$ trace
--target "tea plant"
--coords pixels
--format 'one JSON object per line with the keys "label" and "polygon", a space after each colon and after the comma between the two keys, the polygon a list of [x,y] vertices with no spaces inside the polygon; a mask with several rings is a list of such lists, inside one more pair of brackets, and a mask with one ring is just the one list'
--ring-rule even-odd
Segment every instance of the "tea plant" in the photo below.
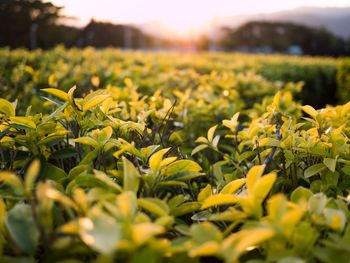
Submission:
{"label": "tea plant", "polygon": [[[68,79],[63,70],[60,81],[56,70],[50,78],[49,87],[32,87],[22,100],[34,102],[33,107],[23,107],[20,95],[17,101],[10,99],[8,91],[0,101],[0,262],[179,262],[348,262],[350,254],[349,195],[350,183],[350,103],[316,110],[310,105],[302,105],[292,98],[301,91],[301,84],[271,82],[246,68],[235,65],[230,73],[220,68],[229,63],[230,56],[220,55],[220,63],[213,65],[206,59],[194,61],[184,60],[174,66],[162,56],[158,77],[155,65],[150,62],[145,64],[141,54],[135,55],[139,60],[118,51],[87,51],[70,50],[69,55],[83,52],[94,58],[82,67],[95,68],[98,64],[90,63],[102,55],[101,64],[114,68],[122,80],[106,80],[108,74],[88,77],[88,84],[59,89],[62,81],[82,80],[76,71]],[[79,64],[78,54],[65,62],[65,51],[42,52],[48,61],[57,59],[48,55],[64,54],[59,63],[67,64],[67,69]],[[109,52],[118,52],[121,65],[114,64],[116,57],[108,58]],[[29,60],[36,61],[37,53],[24,52]],[[17,52],[7,54],[17,66],[16,55],[23,56]],[[30,80],[22,79],[21,85],[30,84]],[[214,61],[218,57],[206,55]],[[38,75],[48,73],[40,69]],[[128,69],[136,78],[130,78]]]}

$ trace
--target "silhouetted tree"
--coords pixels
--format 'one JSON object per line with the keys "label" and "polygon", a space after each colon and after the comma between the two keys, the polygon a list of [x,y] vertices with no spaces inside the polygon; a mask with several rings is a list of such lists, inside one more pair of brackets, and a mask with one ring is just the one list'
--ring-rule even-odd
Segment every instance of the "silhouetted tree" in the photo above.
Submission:
{"label": "silhouetted tree", "polygon": [[124,47],[131,48],[138,48],[149,47],[154,45],[155,39],[143,33],[142,31],[135,27],[126,25],[116,25],[111,23],[99,22],[91,20],[89,24],[82,30],[79,38],[83,41],[83,46],[106,47],[110,46],[124,48]]}
{"label": "silhouetted tree", "polygon": [[45,2],[37,0],[0,0],[0,46],[9,46],[13,48],[22,47],[29,47],[34,44],[38,45],[42,42],[45,42],[45,33],[47,36],[48,28],[55,25],[57,19],[61,17],[60,12],[62,8],[54,5],[50,2]]}

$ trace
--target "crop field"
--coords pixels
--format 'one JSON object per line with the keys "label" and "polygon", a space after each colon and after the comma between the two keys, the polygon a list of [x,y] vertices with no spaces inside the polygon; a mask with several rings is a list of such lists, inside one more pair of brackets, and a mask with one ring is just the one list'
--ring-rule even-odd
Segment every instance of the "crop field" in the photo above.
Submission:
{"label": "crop field", "polygon": [[138,263],[183,262],[277,262],[281,263],[330,262],[348,263],[350,257],[350,101],[350,61],[346,59],[215,53],[135,52],[112,49],[97,50],[89,48],[81,50],[58,47],[48,51],[35,51],[0,49],[0,262],[17,263],[51,262],[70,263],[86,262],[101,263],[123,262]]}

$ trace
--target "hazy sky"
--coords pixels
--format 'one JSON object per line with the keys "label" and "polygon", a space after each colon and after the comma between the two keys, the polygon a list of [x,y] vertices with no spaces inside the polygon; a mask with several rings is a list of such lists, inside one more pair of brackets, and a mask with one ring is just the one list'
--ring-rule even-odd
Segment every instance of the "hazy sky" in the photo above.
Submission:
{"label": "hazy sky", "polygon": [[79,18],[77,24],[84,25],[93,17],[99,20],[126,23],[141,23],[154,20],[158,20],[179,30],[187,30],[197,26],[216,17],[240,14],[262,13],[271,12],[303,6],[338,7],[350,6],[350,0],[50,0],[56,4],[65,6],[65,14],[75,16]]}

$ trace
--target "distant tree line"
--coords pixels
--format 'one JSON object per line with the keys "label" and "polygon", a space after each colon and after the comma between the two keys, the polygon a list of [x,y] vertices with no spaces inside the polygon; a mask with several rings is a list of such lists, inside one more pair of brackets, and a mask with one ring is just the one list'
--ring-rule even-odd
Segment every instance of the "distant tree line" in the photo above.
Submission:
{"label": "distant tree line", "polygon": [[81,47],[91,46],[99,48],[105,47],[136,48],[165,48],[190,49],[194,46],[202,50],[213,50],[258,52],[277,53],[297,53],[311,55],[320,55],[337,56],[350,55],[350,39],[346,40],[336,36],[325,28],[313,28],[306,26],[292,23],[270,22],[250,22],[236,29],[224,28],[224,37],[219,41],[211,41],[205,37],[199,39],[195,45],[192,41],[176,40],[167,40],[148,35],[136,27],[127,25],[119,25],[91,20],[89,24],[82,28],[63,25],[62,21],[69,18],[62,16],[62,7],[56,6],[50,2],[43,2],[43,0],[0,0],[0,47],[7,46],[11,48],[23,47],[32,49],[39,48],[48,49],[60,44],[70,47],[76,46]]}
{"label": "distant tree line", "polygon": [[62,17],[61,12],[62,7],[56,6],[49,2],[45,2],[34,0],[0,0],[0,46],[8,46],[12,48],[24,47],[31,48],[39,47],[48,48],[54,45],[58,42],[63,42],[68,46],[74,45],[75,37],[78,31],[77,28],[56,24],[58,19]]}
{"label": "distant tree line", "polygon": [[78,46],[79,47],[91,46],[98,47],[109,47],[107,46],[134,48],[149,47],[155,47],[161,45],[169,45],[167,41],[155,38],[145,34],[136,27],[125,25],[118,25],[91,20],[89,24],[83,28],[79,28],[60,24],[61,21],[66,18],[61,14],[62,8],[54,5],[50,2],[44,2],[40,0],[0,0],[0,46],[7,46],[11,48],[19,48],[21,47],[33,49],[37,47],[47,49],[62,44],[68,47]]}
{"label": "distant tree line", "polygon": [[284,53],[292,52],[298,47],[303,54],[312,55],[324,55],[335,56],[350,55],[350,40],[346,40],[340,37],[336,36],[325,28],[313,28],[303,25],[284,22],[267,22],[255,21],[253,22],[249,22],[242,26],[236,29],[227,28],[223,29],[225,33],[219,45],[225,50],[243,50],[250,51],[261,50]]}

